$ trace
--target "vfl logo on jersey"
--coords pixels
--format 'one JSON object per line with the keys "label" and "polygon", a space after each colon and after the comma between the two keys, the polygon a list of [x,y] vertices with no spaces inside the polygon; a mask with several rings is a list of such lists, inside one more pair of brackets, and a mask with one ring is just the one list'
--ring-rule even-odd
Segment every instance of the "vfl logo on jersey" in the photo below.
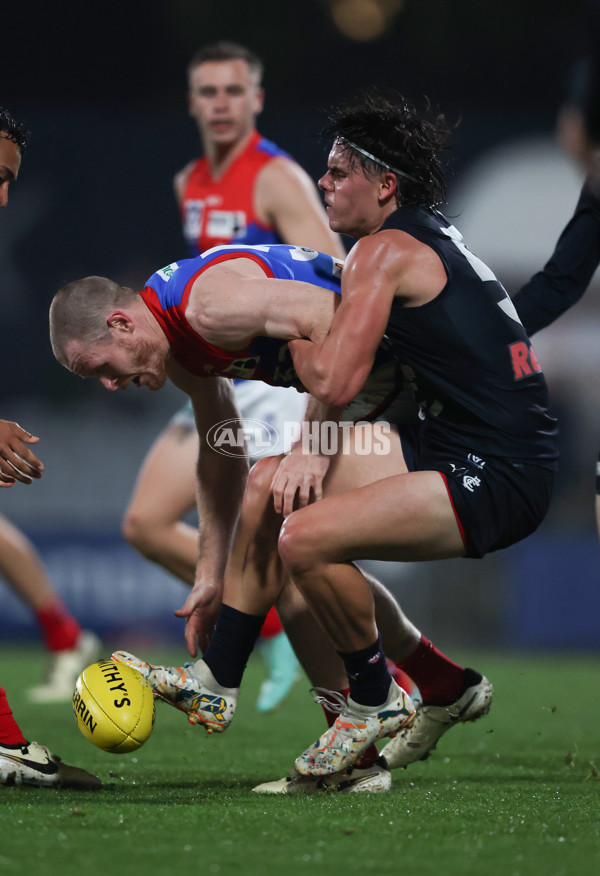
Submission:
{"label": "vfl logo on jersey", "polygon": [[476,455],[472,453],[468,453],[467,457],[477,468],[482,469],[486,465],[486,461]]}
{"label": "vfl logo on jersey", "polygon": [[536,355],[532,347],[523,341],[519,341],[509,345],[509,349],[514,376],[515,380],[518,381],[530,376],[535,373],[541,372],[542,370]]}
{"label": "vfl logo on jersey", "polygon": [[166,281],[170,279],[179,267],[178,263],[176,262],[170,264],[156,272],[158,276],[159,276]]}

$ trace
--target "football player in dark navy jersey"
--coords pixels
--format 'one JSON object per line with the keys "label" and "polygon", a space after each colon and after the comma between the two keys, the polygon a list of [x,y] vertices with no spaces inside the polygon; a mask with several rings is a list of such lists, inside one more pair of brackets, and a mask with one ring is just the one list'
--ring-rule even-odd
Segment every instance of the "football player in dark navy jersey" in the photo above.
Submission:
{"label": "football player in dark navy jersey", "polygon": [[[336,131],[328,172],[321,182],[332,228],[359,238],[342,271],[342,298],[327,335],[320,344],[306,338],[288,342],[301,380],[333,415],[359,392],[372,368],[373,357],[384,336],[392,344],[421,403],[422,426],[401,430],[403,440],[392,443],[386,461],[387,471],[368,460],[357,471],[355,460],[337,453],[324,500],[295,510],[275,495],[275,508],[287,515],[278,541],[281,559],[341,655],[350,682],[350,695],[333,727],[295,761],[298,775],[325,775],[349,768],[376,739],[402,731],[400,752],[385,750],[397,766],[426,756],[445,730],[462,720],[473,720],[488,711],[492,690],[486,678],[447,659],[405,619],[402,667],[421,687],[424,705],[415,714],[412,702],[390,678],[375,621],[372,589],[351,560],[367,558],[417,560],[482,555],[528,536],[547,513],[556,459],[556,425],[549,413],[546,389],[539,363],[507,295],[490,270],[467,251],[458,233],[429,208],[444,195],[439,157],[444,131],[422,120],[404,103],[398,107],[373,99],[345,117],[353,120],[355,133]],[[264,593],[252,588],[258,567],[243,537],[246,517],[242,508],[241,536],[234,545],[220,614],[209,648],[196,664],[194,689],[224,702],[218,729],[224,729],[233,717],[243,665],[240,655],[254,636],[251,626],[264,610]],[[264,491],[274,490],[273,460],[255,465],[246,494],[245,506],[257,505],[268,517]],[[172,686],[174,699],[178,685],[172,671],[137,662],[141,672]],[[408,218],[409,230],[382,227],[395,212]],[[200,707],[194,718],[213,727],[214,717]],[[446,425],[448,441],[436,420]],[[402,148],[393,148],[399,135]]]}
{"label": "football player in dark navy jersey", "polygon": [[[326,173],[320,181],[332,229],[359,238],[344,265],[341,300],[329,333],[321,345],[302,340],[289,342],[297,371],[314,396],[331,405],[345,404],[348,394],[359,392],[375,350],[384,334],[413,373],[423,421],[406,450],[406,469],[397,476],[295,511],[284,521],[278,547],[284,566],[326,628],[343,658],[350,680],[350,698],[341,716],[342,734],[329,731],[295,761],[300,774],[328,773],[352,762],[353,754],[377,735],[391,735],[375,725],[388,710],[394,686],[386,674],[369,588],[359,570],[348,562],[357,559],[429,560],[453,557],[478,557],[526,537],[537,528],[548,510],[558,453],[556,424],[550,414],[543,372],[510,299],[489,268],[467,250],[459,233],[432,207],[444,198],[444,180],[439,156],[448,134],[443,118],[423,118],[403,99],[392,100],[373,94],[338,112],[331,124],[332,145]],[[426,696],[411,728],[383,750],[406,749],[408,734],[418,741],[434,732]],[[343,512],[345,525],[333,532],[330,522]],[[410,665],[422,643],[404,665]]]}

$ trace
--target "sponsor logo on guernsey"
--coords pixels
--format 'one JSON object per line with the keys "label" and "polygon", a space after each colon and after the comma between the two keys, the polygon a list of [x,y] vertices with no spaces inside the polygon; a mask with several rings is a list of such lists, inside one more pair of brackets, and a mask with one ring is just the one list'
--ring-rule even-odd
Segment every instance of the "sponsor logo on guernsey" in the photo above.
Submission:
{"label": "sponsor logo on guernsey", "polygon": [[170,279],[179,267],[178,263],[175,262],[170,264],[156,272],[160,277],[166,281]]}
{"label": "sponsor logo on guernsey", "polygon": [[234,211],[212,210],[208,213],[206,225],[206,233],[209,238],[241,238],[246,234],[247,226],[247,219],[245,211]]}
{"label": "sponsor logo on guernsey", "polygon": [[260,361],[260,357],[251,357],[246,359],[238,359],[230,363],[222,372],[223,375],[241,379],[252,379],[252,378],[256,371]]}
{"label": "sponsor logo on guernsey", "polygon": [[513,371],[515,381],[519,381],[542,371],[542,370],[534,350],[530,345],[522,341],[518,341],[509,345],[509,349]]}

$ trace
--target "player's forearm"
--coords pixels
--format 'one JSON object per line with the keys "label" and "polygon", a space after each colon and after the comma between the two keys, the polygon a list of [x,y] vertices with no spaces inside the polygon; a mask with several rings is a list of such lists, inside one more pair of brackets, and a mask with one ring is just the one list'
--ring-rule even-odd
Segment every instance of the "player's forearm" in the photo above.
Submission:
{"label": "player's forearm", "polygon": [[[303,385],[314,397],[327,406],[343,408],[356,396],[366,381],[372,365],[372,358],[359,358],[359,346],[349,343],[345,350],[341,349],[337,339],[329,335],[321,345],[303,339],[288,342],[294,362],[295,369]],[[353,354],[348,353],[352,348]]]}
{"label": "player's forearm", "polygon": [[200,453],[198,469],[199,556],[196,578],[222,580],[233,539],[243,497],[248,471],[248,462],[245,453],[236,457],[226,456],[204,449]]}
{"label": "player's forearm", "polygon": [[600,262],[600,201],[598,183],[595,190],[588,181],[584,186],[574,214],[562,233],[552,256],[542,271],[535,274],[532,278],[512,299],[526,331],[531,335],[550,324],[580,299],[586,290]]}
{"label": "player's forearm", "polygon": [[310,395],[308,401],[304,417],[304,421],[312,424],[328,422],[332,422],[339,423],[342,417],[346,405],[333,405],[325,403]]}

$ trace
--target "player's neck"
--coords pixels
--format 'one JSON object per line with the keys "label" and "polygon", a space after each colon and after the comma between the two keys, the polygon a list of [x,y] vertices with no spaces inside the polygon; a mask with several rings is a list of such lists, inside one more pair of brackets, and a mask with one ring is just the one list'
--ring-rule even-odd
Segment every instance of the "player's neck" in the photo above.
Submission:
{"label": "player's neck", "polygon": [[222,177],[233,163],[244,151],[254,133],[254,129],[251,129],[248,133],[233,143],[227,144],[207,143],[205,149],[205,153],[210,169],[211,174],[214,179],[218,179]]}

